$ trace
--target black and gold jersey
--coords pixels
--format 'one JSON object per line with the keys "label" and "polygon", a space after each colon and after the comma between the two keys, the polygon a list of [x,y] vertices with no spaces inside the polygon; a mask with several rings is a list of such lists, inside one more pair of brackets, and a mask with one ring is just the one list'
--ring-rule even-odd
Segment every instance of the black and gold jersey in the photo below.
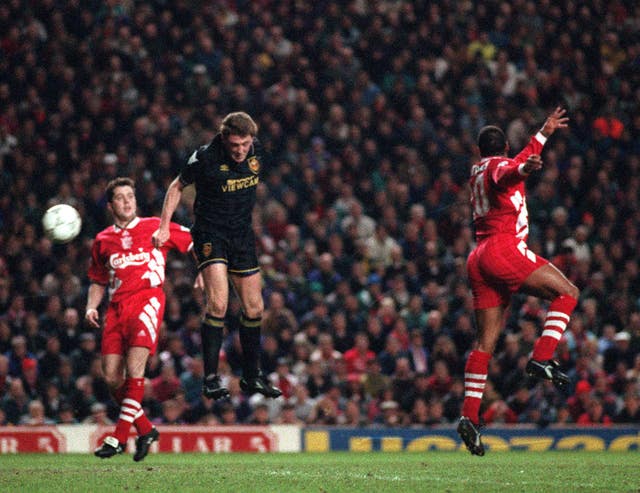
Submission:
{"label": "black and gold jersey", "polygon": [[180,174],[180,180],[183,185],[196,184],[196,197],[194,207],[195,223],[192,229],[200,231],[212,231],[238,233],[252,228],[252,211],[256,201],[256,190],[263,164],[264,154],[260,141],[254,138],[252,147],[243,162],[237,163],[227,154],[223,144],[221,134],[217,134],[210,143],[200,148],[191,155]]}

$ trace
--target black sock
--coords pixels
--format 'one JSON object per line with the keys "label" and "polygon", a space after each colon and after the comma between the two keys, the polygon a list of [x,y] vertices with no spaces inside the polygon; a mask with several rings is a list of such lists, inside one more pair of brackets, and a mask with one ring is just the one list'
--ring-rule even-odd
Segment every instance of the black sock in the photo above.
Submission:
{"label": "black sock", "polygon": [[261,341],[260,339],[261,317],[255,318],[248,318],[243,314],[240,321],[240,338],[243,354],[243,378],[254,378],[258,376],[260,372]]}
{"label": "black sock", "polygon": [[222,343],[224,323],[224,318],[215,317],[209,314],[206,314],[200,328],[205,376],[212,374],[216,374],[218,370],[219,354]]}

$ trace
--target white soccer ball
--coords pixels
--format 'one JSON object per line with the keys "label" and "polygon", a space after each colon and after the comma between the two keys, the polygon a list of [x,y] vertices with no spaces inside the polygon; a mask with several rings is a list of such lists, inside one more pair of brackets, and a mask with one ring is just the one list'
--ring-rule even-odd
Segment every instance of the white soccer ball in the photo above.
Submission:
{"label": "white soccer ball", "polygon": [[42,219],[42,222],[45,235],[52,241],[56,243],[66,243],[71,241],[80,233],[82,222],[79,212],[73,207],[66,204],[60,204],[51,207],[45,213]]}

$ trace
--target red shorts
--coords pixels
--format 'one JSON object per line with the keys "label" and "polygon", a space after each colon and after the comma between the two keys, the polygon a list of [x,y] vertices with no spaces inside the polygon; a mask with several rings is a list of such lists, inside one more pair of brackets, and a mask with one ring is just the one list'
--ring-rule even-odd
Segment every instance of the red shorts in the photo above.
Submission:
{"label": "red shorts", "polygon": [[509,304],[511,294],[518,290],[531,273],[548,263],[548,261],[529,250],[525,242],[511,235],[496,235],[483,240],[471,253],[467,261],[467,270],[473,296],[474,309],[484,309]]}
{"label": "red shorts", "polygon": [[101,348],[102,354],[116,354],[125,355],[128,348],[136,346],[149,348],[150,354],[154,354],[156,350],[160,326],[163,320],[165,301],[165,296],[163,290],[155,290],[141,293],[128,297],[120,302],[110,303],[106,313]]}

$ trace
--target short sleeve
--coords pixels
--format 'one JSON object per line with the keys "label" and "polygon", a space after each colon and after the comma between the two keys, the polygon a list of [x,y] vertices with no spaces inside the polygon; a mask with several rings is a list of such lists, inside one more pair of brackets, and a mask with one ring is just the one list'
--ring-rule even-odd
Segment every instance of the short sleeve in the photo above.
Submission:
{"label": "short sleeve", "polygon": [[198,170],[201,164],[201,154],[202,148],[194,151],[181,171],[179,177],[180,182],[184,185],[189,185],[194,183],[197,175],[198,175]]}
{"label": "short sleeve", "polygon": [[101,243],[99,239],[96,239],[93,244],[91,254],[91,260],[88,272],[88,276],[91,281],[98,284],[105,285],[109,284],[109,278],[110,274],[105,261],[100,252],[101,248]]}
{"label": "short sleeve", "polygon": [[170,225],[170,237],[169,246],[178,250],[183,253],[188,252],[192,247],[192,239],[191,234],[189,229],[176,223],[172,222]]}

